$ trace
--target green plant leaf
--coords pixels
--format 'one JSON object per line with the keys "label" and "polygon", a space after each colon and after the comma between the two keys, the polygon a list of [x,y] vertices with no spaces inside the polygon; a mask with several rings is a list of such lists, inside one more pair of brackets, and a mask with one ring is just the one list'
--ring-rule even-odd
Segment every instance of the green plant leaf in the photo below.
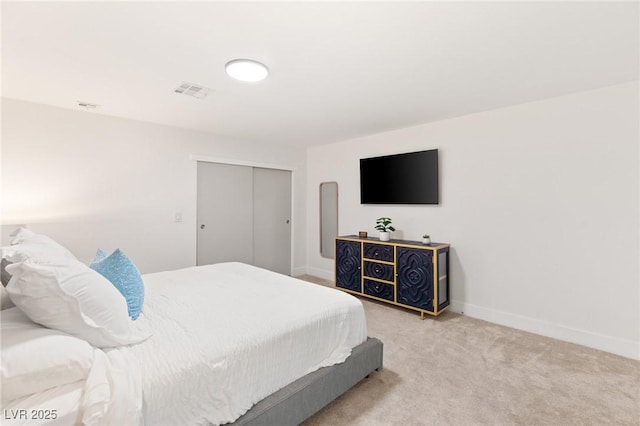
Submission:
{"label": "green plant leaf", "polygon": [[376,225],[375,229],[376,229],[382,232],[392,231],[396,231],[395,230],[391,224],[392,222],[391,218],[385,217],[381,217],[376,220]]}

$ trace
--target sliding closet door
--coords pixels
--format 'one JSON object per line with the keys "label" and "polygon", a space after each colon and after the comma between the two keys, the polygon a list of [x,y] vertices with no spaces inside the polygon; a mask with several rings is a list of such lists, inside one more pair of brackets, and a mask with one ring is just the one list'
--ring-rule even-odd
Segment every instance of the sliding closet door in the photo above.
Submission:
{"label": "sliding closet door", "polygon": [[202,265],[230,261],[238,261],[251,264],[253,259],[253,172],[251,167],[205,162],[197,162],[197,265]]}
{"label": "sliding closet door", "polygon": [[257,266],[287,275],[291,274],[291,171],[260,168],[253,168],[253,264]]}
{"label": "sliding closet door", "polygon": [[197,265],[203,265],[231,261],[247,263],[287,275],[291,274],[291,171],[260,168],[205,162],[197,162]]}

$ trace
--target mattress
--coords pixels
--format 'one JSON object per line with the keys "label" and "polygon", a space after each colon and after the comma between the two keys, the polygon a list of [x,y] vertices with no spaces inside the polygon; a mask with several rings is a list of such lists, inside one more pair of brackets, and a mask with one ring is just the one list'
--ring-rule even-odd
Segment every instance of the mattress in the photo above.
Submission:
{"label": "mattress", "polygon": [[340,363],[350,355],[351,349],[366,340],[366,323],[362,303],[348,294],[240,263],[224,263],[145,275],[145,307],[135,325],[153,333],[151,339],[130,348],[140,374],[144,401],[143,416],[147,425],[200,424],[222,424],[234,421],[259,401],[297,379],[322,367]]}

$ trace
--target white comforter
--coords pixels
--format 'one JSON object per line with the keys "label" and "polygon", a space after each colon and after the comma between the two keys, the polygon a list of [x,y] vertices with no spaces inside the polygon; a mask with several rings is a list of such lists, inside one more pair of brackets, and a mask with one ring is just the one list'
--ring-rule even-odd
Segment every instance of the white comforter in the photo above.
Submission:
{"label": "white comforter", "polygon": [[142,315],[136,322],[151,329],[153,336],[146,342],[130,347],[142,375],[145,424],[152,425],[224,423],[233,421],[263,398],[313,370],[345,361],[354,347],[366,340],[366,325],[362,303],[355,298],[339,291],[288,277],[240,263],[226,263],[144,275],[146,299]]}
{"label": "white comforter", "polygon": [[[354,347],[366,340],[366,325],[362,303],[348,294],[239,263],[225,263],[145,275],[145,302],[142,314],[135,322],[136,327],[153,335],[147,341],[133,346],[105,351],[95,348],[92,366],[85,380],[61,386],[16,400],[3,407],[3,424],[41,424],[134,425],[143,422],[148,426],[214,424],[232,422],[263,398],[313,370],[345,361]],[[22,418],[15,413],[56,409],[57,419],[41,420]]]}

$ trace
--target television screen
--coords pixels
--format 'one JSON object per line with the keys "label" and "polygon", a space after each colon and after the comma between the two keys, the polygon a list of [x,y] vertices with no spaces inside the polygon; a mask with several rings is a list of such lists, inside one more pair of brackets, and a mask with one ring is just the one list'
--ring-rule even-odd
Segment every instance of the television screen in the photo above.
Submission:
{"label": "television screen", "polygon": [[360,174],[361,204],[439,204],[438,177],[438,149],[378,157],[360,159]]}

